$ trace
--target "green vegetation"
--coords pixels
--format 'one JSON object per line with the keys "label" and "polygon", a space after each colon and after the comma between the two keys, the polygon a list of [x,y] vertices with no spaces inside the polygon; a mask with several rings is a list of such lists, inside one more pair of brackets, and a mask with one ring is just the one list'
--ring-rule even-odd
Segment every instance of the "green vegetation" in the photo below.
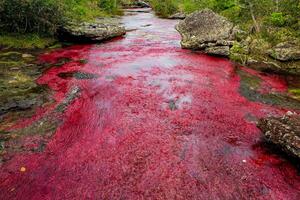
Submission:
{"label": "green vegetation", "polygon": [[36,34],[27,34],[23,35],[17,34],[13,35],[13,34],[6,35],[2,34],[4,35],[0,35],[0,46],[4,46],[7,48],[26,49],[33,49],[38,48],[40,49],[48,47],[53,45],[56,41],[53,37],[42,37]]}
{"label": "green vegetation", "polygon": [[174,0],[152,0],[150,1],[152,5],[152,6],[156,13],[162,17],[167,17],[177,12],[178,10],[178,2],[177,2]]}
{"label": "green vegetation", "polygon": [[263,38],[276,43],[286,40],[286,37],[300,38],[300,0],[224,0],[150,0],[151,3],[155,11],[162,17],[166,17],[177,12],[189,13],[206,8],[209,8],[222,15],[228,18],[233,22],[238,25],[245,31],[251,33],[258,33]]}
{"label": "green vegetation", "polygon": [[59,26],[63,25],[71,21],[75,21],[79,22],[84,21],[90,21],[98,17],[108,16],[117,14],[121,14],[120,9],[121,0],[0,0],[0,47],[3,46],[17,48],[44,48],[53,42],[53,38]]}

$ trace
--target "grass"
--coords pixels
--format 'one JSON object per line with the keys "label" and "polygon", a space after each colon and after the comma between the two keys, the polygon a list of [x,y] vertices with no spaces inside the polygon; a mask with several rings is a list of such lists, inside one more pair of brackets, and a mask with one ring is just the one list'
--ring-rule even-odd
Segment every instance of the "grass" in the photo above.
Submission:
{"label": "grass", "polygon": [[53,45],[56,43],[56,39],[53,37],[43,37],[39,36],[36,34],[32,34],[16,35],[8,34],[4,35],[2,33],[0,36],[0,47],[16,49],[41,49],[52,46]]}
{"label": "grass", "polygon": [[289,93],[291,93],[293,98],[300,100],[300,88],[292,88],[294,89],[289,89]]}

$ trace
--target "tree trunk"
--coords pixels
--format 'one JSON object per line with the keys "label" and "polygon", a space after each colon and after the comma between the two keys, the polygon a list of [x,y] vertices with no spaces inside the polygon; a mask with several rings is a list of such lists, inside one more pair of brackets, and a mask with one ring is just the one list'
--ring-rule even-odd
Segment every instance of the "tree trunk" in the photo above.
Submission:
{"label": "tree trunk", "polygon": [[249,7],[250,12],[251,16],[252,19],[256,30],[256,32],[260,32],[260,27],[258,23],[254,14],[253,8],[253,4],[252,3],[248,1]]}

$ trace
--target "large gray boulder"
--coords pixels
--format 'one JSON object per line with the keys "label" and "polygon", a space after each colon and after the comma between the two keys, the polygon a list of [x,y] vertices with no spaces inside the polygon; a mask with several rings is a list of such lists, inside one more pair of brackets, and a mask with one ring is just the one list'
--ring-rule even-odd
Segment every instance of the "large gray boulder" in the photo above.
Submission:
{"label": "large gray boulder", "polygon": [[[232,46],[237,30],[233,24],[225,18],[215,13],[209,9],[205,9],[203,10],[194,12],[186,17],[185,20],[181,21],[176,27],[182,38],[181,43],[182,48],[192,49],[197,50],[205,50],[210,53],[213,50],[217,56],[219,51],[221,56],[229,55],[229,51],[225,53],[223,51],[228,49]],[[220,48],[220,50],[217,49]]]}
{"label": "large gray boulder", "polygon": [[283,150],[290,154],[299,158],[300,158],[300,116],[295,114],[288,114],[282,117],[270,117],[262,119],[259,121],[258,126],[263,132],[267,139],[271,142],[279,146]]}
{"label": "large gray boulder", "polygon": [[93,22],[89,22],[79,23],[72,22],[67,25],[63,27],[58,31],[58,35],[60,39],[65,41],[80,42],[99,42],[126,34],[126,32],[125,27],[122,26],[117,18],[101,18],[103,19],[98,19]]}
{"label": "large gray boulder", "polygon": [[269,51],[269,55],[273,58],[280,61],[291,61],[300,60],[300,49],[299,45],[296,44],[291,42],[282,42],[284,43],[280,43],[273,48],[273,49]]}

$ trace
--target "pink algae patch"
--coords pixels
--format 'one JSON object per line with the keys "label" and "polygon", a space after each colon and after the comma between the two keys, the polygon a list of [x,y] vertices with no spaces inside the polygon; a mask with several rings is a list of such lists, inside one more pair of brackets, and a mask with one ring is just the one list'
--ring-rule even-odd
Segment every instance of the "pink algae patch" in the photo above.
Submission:
{"label": "pink algae patch", "polygon": [[[180,38],[173,28],[176,21],[158,19],[150,13],[140,13],[136,15],[124,17],[124,23],[131,27],[138,27],[136,31],[129,32],[124,39],[97,45],[78,45],[52,52],[41,56],[42,61],[54,63],[63,56],[72,60],[60,67],[54,67],[46,71],[38,81],[39,84],[47,84],[52,90],[57,105],[65,99],[69,91],[76,87],[80,88],[80,94],[61,115],[62,122],[43,153],[18,154],[0,168],[0,199],[193,199],[299,199],[300,180],[297,169],[286,159],[267,150],[261,142],[261,134],[249,117],[258,118],[269,114],[282,115],[286,110],[247,100],[239,94],[240,79],[231,63],[225,59],[216,58],[180,49],[178,42]],[[57,74],[71,71],[81,71],[99,75],[94,79],[63,79]],[[279,78],[270,76],[261,76],[263,83],[280,91],[286,90],[285,82]],[[41,117],[51,110],[36,114]],[[153,25],[146,27],[140,26],[147,22]],[[25,167],[27,171],[20,173],[20,167]],[[86,59],[87,63],[79,63],[79,59]]]}

